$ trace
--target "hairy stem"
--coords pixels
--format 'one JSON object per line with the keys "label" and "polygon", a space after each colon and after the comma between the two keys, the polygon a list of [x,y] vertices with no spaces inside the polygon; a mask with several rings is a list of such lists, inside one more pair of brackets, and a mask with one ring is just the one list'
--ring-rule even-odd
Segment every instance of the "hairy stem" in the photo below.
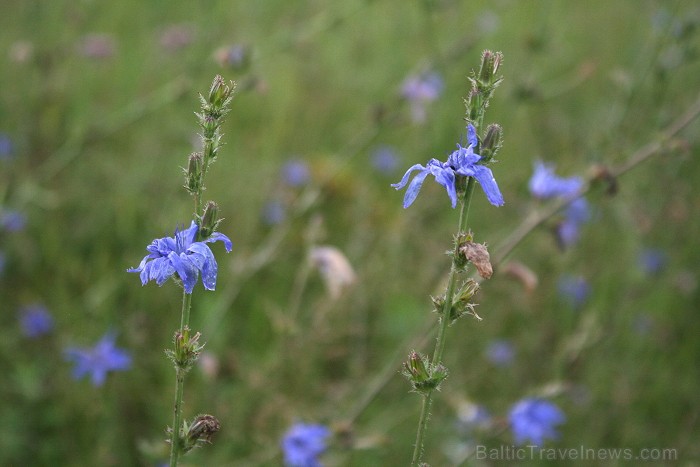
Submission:
{"label": "hairy stem", "polygon": [[[452,307],[457,280],[458,268],[456,264],[456,251],[455,253],[448,278],[448,282],[445,294],[439,329],[432,361],[433,366],[437,365],[441,362],[444,351],[446,334],[450,323],[450,312]],[[434,391],[429,391],[423,398],[422,407],[417,432],[412,461],[412,465],[417,465],[422,461],[424,438],[427,427],[432,401],[432,395]],[[470,203],[475,184],[475,178],[469,177],[464,196],[460,203],[461,207],[460,212],[457,235],[466,232]]]}
{"label": "hairy stem", "polygon": [[[174,407],[173,423],[171,437],[170,467],[176,467],[178,463],[178,459],[182,448],[180,431],[182,423],[182,408],[184,389],[185,370],[176,367],[176,385]],[[181,316],[180,335],[184,335],[186,326],[188,326],[191,306],[191,294],[186,293],[183,289],[182,313]]]}

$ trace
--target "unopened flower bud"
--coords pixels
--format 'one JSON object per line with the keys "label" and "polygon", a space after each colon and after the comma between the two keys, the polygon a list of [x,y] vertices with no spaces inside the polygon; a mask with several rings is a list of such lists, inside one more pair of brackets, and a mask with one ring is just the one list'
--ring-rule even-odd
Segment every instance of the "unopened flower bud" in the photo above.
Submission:
{"label": "unopened flower bud", "polygon": [[501,52],[493,52],[489,50],[485,50],[482,55],[482,59],[481,66],[478,77],[479,81],[484,85],[489,86],[499,83],[501,78],[497,78],[496,75],[500,66],[503,56]]}
{"label": "unopened flower bud", "polygon": [[201,153],[194,153],[189,156],[188,163],[188,167],[186,171],[186,182],[185,187],[190,194],[199,193],[202,188],[201,184],[202,180],[202,175],[203,163]]}
{"label": "unopened flower bud", "polygon": [[480,154],[482,157],[482,161],[487,162],[493,158],[501,147],[502,143],[502,127],[497,124],[490,124],[487,128],[486,135],[483,140],[480,147]]}
{"label": "unopened flower bud", "polygon": [[233,86],[227,85],[223,78],[218,74],[213,81],[209,92],[208,101],[213,107],[217,108],[221,107],[224,102],[230,97]]}
{"label": "unopened flower bud", "polygon": [[206,205],[202,219],[200,230],[201,238],[206,239],[213,234],[216,230],[220,221],[218,218],[218,213],[219,209],[217,204],[213,201],[209,201]]}
{"label": "unopened flower bud", "polygon": [[423,382],[429,379],[430,375],[426,367],[426,363],[423,356],[421,356],[417,351],[412,351],[409,355],[409,359],[404,364],[407,374],[414,383],[418,383]]}

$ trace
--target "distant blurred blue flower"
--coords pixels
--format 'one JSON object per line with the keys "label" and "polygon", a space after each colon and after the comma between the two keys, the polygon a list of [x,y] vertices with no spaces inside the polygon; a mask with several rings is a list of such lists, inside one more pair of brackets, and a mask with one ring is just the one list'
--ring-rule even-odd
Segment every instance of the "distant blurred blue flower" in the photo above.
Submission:
{"label": "distant blurred blue flower", "polygon": [[515,353],[513,346],[509,341],[502,339],[492,340],[486,348],[485,354],[487,359],[494,365],[503,367],[508,366],[512,363]]}
{"label": "distant blurred blue flower", "polygon": [[393,175],[398,167],[399,159],[394,148],[387,146],[382,146],[375,148],[371,155],[371,161],[374,168],[379,172],[385,175]]}
{"label": "distant blurred blue flower", "polygon": [[219,48],[215,53],[215,58],[221,67],[229,67],[235,69],[240,69],[245,67],[249,60],[249,49],[245,45],[239,44],[235,44]]}
{"label": "distant blurred blue flower", "polygon": [[267,202],[263,208],[262,217],[263,222],[268,225],[276,225],[281,223],[285,220],[286,216],[286,210],[284,205],[281,201],[277,200],[273,200]]}
{"label": "distant blurred blue flower", "polygon": [[292,187],[298,187],[308,183],[310,176],[310,171],[307,163],[300,160],[291,160],[285,164],[282,169],[282,180],[288,185]]}
{"label": "distant blurred blue flower", "polygon": [[538,198],[545,199],[557,197],[573,196],[583,185],[583,180],[579,177],[574,177],[564,178],[557,176],[554,172],[553,166],[545,164],[540,161],[536,161],[534,171],[529,183],[529,188],[532,195]]}
{"label": "distant blurred blue flower", "polygon": [[[558,198],[568,198],[576,195],[583,186],[583,179],[579,177],[562,178],[556,175],[552,166],[538,161],[535,165],[534,171],[529,183],[529,188],[532,195],[539,199]],[[573,245],[579,238],[580,225],[590,220],[589,206],[585,198],[579,198],[572,201],[566,208],[564,218],[557,227],[557,237],[562,246],[567,247]]]}
{"label": "distant blurred blue flower", "polygon": [[584,305],[590,294],[590,286],[586,280],[582,277],[569,275],[565,275],[560,278],[558,282],[558,289],[559,293],[573,308],[577,309]]}
{"label": "distant blurred blue flower", "polygon": [[282,440],[282,447],[285,465],[289,467],[318,467],[323,466],[317,458],[326,450],[326,439],[331,435],[331,431],[323,425],[313,424],[296,423],[287,431]]}
{"label": "distant blurred blue flower", "polygon": [[482,429],[488,427],[492,420],[490,414],[486,408],[480,405],[469,402],[460,405],[457,415],[457,428],[464,433],[468,433],[476,429]]}
{"label": "distant blurred blue flower", "polygon": [[541,446],[546,439],[555,439],[559,436],[555,429],[555,426],[565,422],[565,415],[557,406],[550,402],[542,399],[529,398],[521,400],[512,407],[509,414],[509,418],[516,444],[522,445],[529,439],[534,445]]}
{"label": "distant blurred blue flower", "polygon": [[401,95],[410,103],[412,119],[416,123],[421,123],[425,121],[426,117],[426,105],[439,97],[444,87],[443,81],[439,74],[435,72],[425,72],[417,75],[409,76],[402,85]]}
{"label": "distant blurred blue flower", "polygon": [[25,336],[31,339],[36,338],[49,333],[53,329],[54,323],[53,318],[45,307],[39,304],[33,304],[21,308],[19,314],[20,325]]}
{"label": "distant blurred blue flower", "polygon": [[427,175],[432,174],[438,183],[444,186],[450,198],[453,209],[457,205],[456,182],[455,175],[472,176],[479,182],[490,203],[498,207],[505,203],[492,172],[488,167],[478,164],[482,157],[474,152],[474,148],[478,143],[475,127],[469,123],[467,138],[469,146],[465,148],[458,144],[458,149],[449,156],[446,164],[435,159],[431,159],[425,167],[420,164],[416,164],[409,168],[400,182],[390,185],[398,190],[406,186],[412,172],[418,170],[418,174],[412,180],[406,191],[403,204],[404,209],[409,207],[415,200]]}
{"label": "distant blurred blue flower", "polygon": [[208,290],[215,290],[218,268],[214,255],[206,243],[219,241],[223,241],[227,252],[231,251],[232,243],[226,235],[216,232],[203,241],[195,242],[198,230],[197,224],[193,221],[188,229],[181,231],[176,231],[174,237],[166,237],[154,240],[147,248],[149,254],[144,257],[138,268],[130,268],[126,272],[139,272],[143,286],[152,279],[160,286],[176,272],[182,281],[186,293],[191,294],[201,271],[203,286]]}
{"label": "distant blurred blue flower", "polygon": [[108,333],[92,348],[68,348],[65,352],[66,359],[74,363],[73,376],[76,379],[80,379],[89,374],[93,385],[97,387],[101,386],[105,382],[108,371],[121,371],[129,369],[131,365],[131,356],[126,352],[114,346],[116,337],[113,333]]}
{"label": "distant blurred blue flower", "polygon": [[13,158],[14,147],[13,143],[9,136],[3,133],[0,133],[0,160],[7,160]]}
{"label": "distant blurred blue flower", "polygon": [[644,274],[651,276],[659,274],[664,268],[667,262],[667,255],[664,251],[657,249],[645,249],[639,253],[638,260],[638,265]]}
{"label": "distant blurred blue flower", "polygon": [[0,214],[0,226],[7,231],[12,232],[16,232],[20,231],[24,229],[26,225],[26,216],[19,212],[12,210],[7,210]]}

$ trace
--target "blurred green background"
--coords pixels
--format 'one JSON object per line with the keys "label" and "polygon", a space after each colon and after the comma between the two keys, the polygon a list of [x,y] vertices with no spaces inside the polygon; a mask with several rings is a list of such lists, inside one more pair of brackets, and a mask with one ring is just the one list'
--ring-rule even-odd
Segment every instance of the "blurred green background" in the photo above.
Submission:
{"label": "blurred green background", "polygon": [[[324,465],[409,465],[420,403],[398,371],[410,349],[432,352],[431,296],[441,292],[457,217],[442,187],[428,179],[414,206],[402,210],[403,193],[390,188],[410,165],[444,158],[464,139],[463,102],[469,73],[485,48],[504,52],[503,81],[485,118],[503,125],[506,142],[493,169],[506,201],[505,207],[491,207],[478,188],[471,209],[471,229],[495,252],[528,215],[545,208],[527,192],[534,160],[552,162],[561,176],[587,175],[595,164],[617,167],[651,141],[700,97],[700,9],[694,1],[379,1],[142,2],[4,1],[0,22],[0,153],[0,210],[25,217],[23,227],[2,226],[0,296],[5,323],[0,347],[0,465],[153,466],[167,459],[164,429],[171,421],[174,376],[163,353],[179,323],[181,292],[171,281],[160,288],[124,271],[139,263],[152,239],[171,235],[177,225],[188,224],[193,210],[180,169],[199,144],[194,112],[216,73],[239,85],[224,131],[224,147],[208,178],[206,197],[219,203],[224,221],[220,229],[235,242],[231,254],[213,244],[220,268],[216,292],[195,289],[191,324],[207,343],[202,365],[191,372],[185,386],[186,417],[211,412],[223,423],[213,445],[187,455],[184,465],[221,466],[281,465],[280,438],[294,421],[322,422],[334,430]],[[556,218],[535,229],[498,267],[479,295],[481,323],[468,317],[450,327],[445,362],[452,372],[433,406],[425,457],[434,466],[507,464],[497,460],[479,461],[468,454],[475,443],[492,447],[514,443],[505,418],[513,403],[532,394],[551,397],[567,416],[560,438],[547,444],[562,447],[673,448],[686,466],[700,460],[700,426],[699,207],[698,122],[693,123],[659,154],[619,178],[615,196],[596,186],[587,197],[593,214],[574,246],[562,249],[551,234]],[[92,346],[110,329],[133,358],[131,370],[111,373],[102,387],[73,379],[65,348]],[[332,296],[309,254],[319,245],[332,245],[345,255],[356,275],[353,283]],[[22,308],[34,304],[44,305],[55,321],[51,331],[38,337],[26,336],[20,324]],[[441,83],[435,98],[413,103],[401,90],[408,78],[434,72]],[[470,403],[483,405],[495,418],[486,430],[466,430],[465,412]],[[589,293],[575,304],[559,291],[566,276],[586,281]],[[494,342],[505,342],[513,355],[499,361],[488,352]],[[296,182],[284,177],[290,160],[309,170]],[[657,267],[640,267],[640,256],[651,250],[661,259]]]}

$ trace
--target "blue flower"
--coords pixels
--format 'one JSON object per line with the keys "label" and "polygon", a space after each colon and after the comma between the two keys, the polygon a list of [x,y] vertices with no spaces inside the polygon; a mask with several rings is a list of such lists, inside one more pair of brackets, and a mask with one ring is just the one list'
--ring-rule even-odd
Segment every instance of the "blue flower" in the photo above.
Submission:
{"label": "blue flower", "polygon": [[424,72],[424,73],[408,77],[404,82],[402,86],[401,94],[406,100],[410,102],[412,120],[416,123],[423,123],[426,119],[426,105],[439,97],[444,87],[443,81],[439,74],[435,72]]}
{"label": "blue flower", "polygon": [[7,210],[0,214],[0,226],[9,232],[16,232],[20,231],[24,229],[26,225],[26,216],[18,211],[11,210]]}
{"label": "blue flower", "polygon": [[323,425],[313,424],[296,423],[287,431],[282,440],[282,448],[284,455],[285,465],[289,467],[318,467],[323,466],[317,458],[326,450],[326,439],[331,435],[331,431]]}
{"label": "blue flower", "polygon": [[493,364],[497,366],[504,367],[509,366],[513,361],[515,351],[512,344],[508,341],[503,339],[499,339],[491,342],[487,347],[485,353],[488,360]]}
{"label": "blue flower", "polygon": [[125,351],[114,346],[116,336],[112,333],[108,333],[92,348],[68,348],[65,353],[66,359],[75,363],[73,370],[73,377],[79,380],[90,373],[92,384],[97,387],[101,386],[105,382],[108,371],[121,371],[129,369],[131,365],[131,356]]}
{"label": "blue flower", "polygon": [[521,400],[511,408],[509,415],[510,424],[514,434],[516,444],[522,445],[529,439],[534,445],[541,446],[545,439],[555,439],[559,436],[555,429],[555,426],[565,422],[565,415],[557,406],[550,402],[545,400],[533,398]]}
{"label": "blue flower", "polygon": [[282,169],[282,179],[288,186],[295,187],[301,186],[307,183],[310,177],[310,172],[308,164],[306,162],[299,160],[291,160],[285,164]]}
{"label": "blue flower", "polygon": [[[583,186],[584,182],[582,178],[576,176],[565,178],[555,175],[553,166],[537,161],[534,171],[529,183],[529,188],[532,195],[539,199],[560,198],[569,198],[575,196]],[[588,202],[583,198],[579,198],[572,201],[567,207],[564,214],[564,218],[557,227],[556,232],[559,242],[565,247],[570,246],[578,240],[579,236],[580,225],[588,221],[590,217]]]}
{"label": "blue flower", "polygon": [[395,150],[389,146],[382,146],[375,148],[371,155],[371,162],[374,168],[379,172],[385,175],[392,175],[397,169],[399,160]]}
{"label": "blue flower", "polygon": [[644,274],[651,276],[659,274],[664,268],[667,262],[667,256],[664,251],[657,249],[645,249],[638,254],[638,265]]}
{"label": "blue flower", "polygon": [[53,329],[54,321],[46,308],[43,305],[35,304],[24,307],[20,310],[20,325],[25,336],[31,339],[36,338],[49,333]]}
{"label": "blue flower", "polygon": [[561,277],[558,283],[558,289],[559,293],[573,308],[577,309],[584,305],[590,294],[590,286],[586,280],[582,277],[568,275]]}
{"label": "blue flower", "polygon": [[545,164],[540,161],[535,163],[535,168],[532,176],[529,182],[529,188],[532,195],[538,198],[543,199],[572,196],[583,186],[583,180],[579,177],[562,178],[555,174],[553,166]]}
{"label": "blue flower", "polygon": [[0,133],[0,160],[10,160],[13,156],[14,150],[14,146],[12,141],[9,136],[3,133]]}
{"label": "blue flower", "polygon": [[417,196],[427,175],[432,174],[438,183],[445,187],[453,208],[457,205],[456,180],[456,175],[474,177],[480,184],[490,203],[496,206],[504,205],[504,201],[492,172],[488,167],[479,164],[481,156],[473,152],[478,142],[474,125],[469,124],[467,128],[468,132],[467,138],[470,145],[465,148],[458,144],[458,149],[451,154],[445,163],[433,158],[426,165],[416,164],[408,169],[400,182],[390,185],[398,190],[406,186],[412,172],[418,171],[408,187],[404,198],[403,207],[407,208],[413,203]]}
{"label": "blue flower", "polygon": [[193,221],[188,229],[181,231],[176,231],[174,237],[166,237],[154,240],[147,248],[149,254],[145,256],[137,268],[130,268],[126,272],[139,272],[143,286],[152,279],[160,286],[176,272],[182,281],[186,293],[191,294],[201,271],[203,286],[208,290],[215,290],[218,267],[214,255],[206,243],[210,242],[223,241],[227,252],[231,251],[232,243],[226,235],[216,232],[203,241],[195,242],[198,230],[197,224]]}

